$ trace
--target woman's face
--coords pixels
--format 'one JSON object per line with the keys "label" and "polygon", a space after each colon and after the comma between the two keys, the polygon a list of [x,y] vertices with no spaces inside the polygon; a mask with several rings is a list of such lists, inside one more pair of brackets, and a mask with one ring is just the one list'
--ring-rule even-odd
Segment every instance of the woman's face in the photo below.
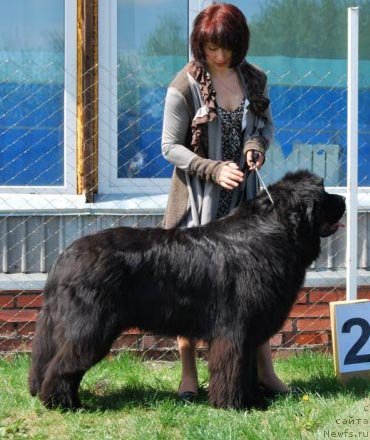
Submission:
{"label": "woman's face", "polygon": [[230,66],[232,59],[232,51],[228,49],[223,48],[214,44],[210,42],[207,42],[204,47],[204,51],[207,63],[210,69],[222,69],[227,68]]}

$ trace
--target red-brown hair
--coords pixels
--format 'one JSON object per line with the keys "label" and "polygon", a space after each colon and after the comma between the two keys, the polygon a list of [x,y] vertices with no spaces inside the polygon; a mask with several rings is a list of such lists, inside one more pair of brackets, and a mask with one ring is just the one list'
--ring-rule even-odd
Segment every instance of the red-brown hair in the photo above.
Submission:
{"label": "red-brown hair", "polygon": [[193,24],[193,28],[190,39],[191,49],[194,59],[203,65],[207,64],[204,50],[205,43],[210,42],[225,49],[231,50],[233,55],[230,67],[236,67],[245,57],[249,47],[250,33],[245,16],[236,6],[231,4],[222,3],[220,4],[212,4],[200,12],[195,19]]}

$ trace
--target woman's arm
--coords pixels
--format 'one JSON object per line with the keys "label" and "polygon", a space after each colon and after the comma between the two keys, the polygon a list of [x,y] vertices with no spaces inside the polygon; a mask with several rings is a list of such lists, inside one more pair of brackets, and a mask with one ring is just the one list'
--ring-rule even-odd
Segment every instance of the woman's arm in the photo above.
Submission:
{"label": "woman's arm", "polygon": [[218,183],[218,177],[224,162],[203,158],[190,150],[185,146],[186,138],[191,122],[191,116],[184,97],[177,89],[170,87],[167,92],[164,110],[162,138],[162,153],[164,158],[180,169],[203,180]]}
{"label": "woman's arm", "polygon": [[187,172],[188,172],[191,160],[198,156],[196,154],[185,147],[185,142],[186,136],[190,123],[190,116],[185,99],[181,93],[177,89],[170,87],[167,92],[165,103],[163,120],[162,141],[161,147],[163,157],[177,167]]}

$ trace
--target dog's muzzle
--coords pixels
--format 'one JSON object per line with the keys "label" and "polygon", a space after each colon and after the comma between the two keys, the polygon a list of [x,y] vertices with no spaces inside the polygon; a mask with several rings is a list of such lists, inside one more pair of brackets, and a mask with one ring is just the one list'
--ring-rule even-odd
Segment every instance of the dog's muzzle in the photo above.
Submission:
{"label": "dog's muzzle", "polygon": [[335,233],[341,227],[345,226],[339,222],[345,212],[346,206],[345,201],[345,197],[338,195],[328,194],[325,201],[323,205],[324,213],[324,220],[320,228],[320,237],[327,237]]}

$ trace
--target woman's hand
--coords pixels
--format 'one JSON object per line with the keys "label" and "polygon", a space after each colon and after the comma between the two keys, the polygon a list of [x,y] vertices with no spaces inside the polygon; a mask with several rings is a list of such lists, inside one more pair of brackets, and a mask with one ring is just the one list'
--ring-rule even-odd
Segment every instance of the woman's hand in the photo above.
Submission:
{"label": "woman's hand", "polygon": [[222,187],[226,189],[231,190],[238,187],[241,182],[243,182],[244,177],[244,173],[242,172],[237,164],[232,162],[228,162],[223,165],[219,174],[217,183]]}
{"label": "woman's hand", "polygon": [[264,154],[255,150],[248,150],[246,154],[246,163],[248,167],[250,170],[254,170],[255,168],[260,169],[262,166],[265,160],[265,158]]}

